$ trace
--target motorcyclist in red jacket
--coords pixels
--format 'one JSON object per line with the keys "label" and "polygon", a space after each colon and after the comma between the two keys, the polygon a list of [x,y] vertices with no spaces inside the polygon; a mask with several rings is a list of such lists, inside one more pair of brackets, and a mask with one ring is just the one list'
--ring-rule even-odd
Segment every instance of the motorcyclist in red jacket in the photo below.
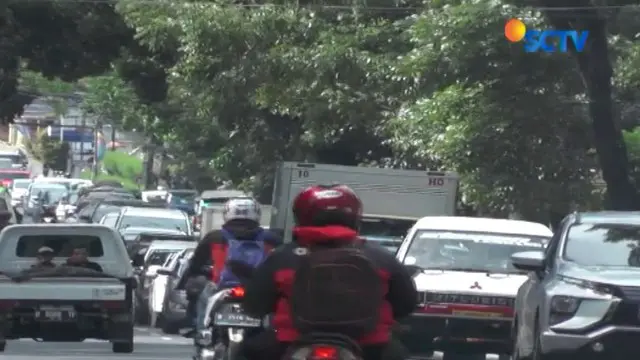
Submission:
{"label": "motorcyclist in red jacket", "polygon": [[[258,345],[246,343],[247,356],[253,359],[260,358],[280,359],[290,345],[298,339],[300,335],[293,324],[290,308],[291,289],[300,257],[300,251],[306,247],[322,245],[335,246],[352,246],[360,243],[364,252],[377,268],[381,280],[387,291],[380,295],[384,297],[378,323],[374,331],[357,340],[362,348],[365,360],[375,360],[384,358],[400,358],[404,357],[402,345],[391,340],[391,330],[397,318],[408,316],[416,307],[417,294],[414,283],[410,275],[388,250],[371,243],[366,243],[357,235],[362,215],[362,204],[358,196],[348,186],[336,185],[334,186],[313,186],[305,189],[294,199],[293,209],[296,225],[293,230],[294,242],[282,246],[274,251],[253,273],[251,280],[246,284],[243,306],[247,314],[259,318],[274,312],[272,323],[275,332],[265,333]],[[271,340],[265,340],[265,336],[272,336]]]}

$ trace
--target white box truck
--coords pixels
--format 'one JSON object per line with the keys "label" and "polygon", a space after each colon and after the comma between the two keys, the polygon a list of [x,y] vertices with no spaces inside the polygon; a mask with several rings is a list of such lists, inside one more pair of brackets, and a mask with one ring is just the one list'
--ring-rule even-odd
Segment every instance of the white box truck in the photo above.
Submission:
{"label": "white box truck", "polygon": [[416,220],[422,217],[441,215],[452,216],[455,212],[459,178],[457,174],[452,172],[440,172],[332,165],[307,163],[283,162],[278,165],[275,175],[270,228],[284,230],[286,243],[291,240],[291,232],[294,222],[292,211],[292,201],[301,190],[312,185],[344,184],[352,188],[362,200],[365,214],[361,228],[361,234],[369,240],[379,241],[388,248],[395,249]]}

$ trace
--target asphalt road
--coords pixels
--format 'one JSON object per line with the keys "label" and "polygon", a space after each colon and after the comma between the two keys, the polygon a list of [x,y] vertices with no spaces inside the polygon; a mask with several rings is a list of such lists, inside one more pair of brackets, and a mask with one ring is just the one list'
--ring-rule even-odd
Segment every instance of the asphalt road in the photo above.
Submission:
{"label": "asphalt road", "polygon": [[[81,343],[57,343],[51,342],[43,343],[28,339],[8,341],[6,350],[0,357],[14,360],[86,360],[90,359],[129,360],[190,360],[193,353],[192,340],[178,336],[162,334],[159,329],[151,329],[138,326],[135,330],[135,348],[133,354],[113,354],[109,342],[94,340],[87,340]],[[483,358],[470,356],[458,358],[455,360],[477,360]],[[436,352],[431,360],[442,360],[442,353]],[[497,356],[489,355],[486,360],[498,360]]]}
{"label": "asphalt road", "polygon": [[109,342],[94,340],[87,340],[81,343],[71,343],[37,342],[27,339],[8,341],[5,352],[1,353],[0,357],[13,360],[47,360],[100,359],[119,360],[123,359],[136,360],[190,360],[193,353],[192,340],[177,336],[169,336],[162,334],[158,331],[145,328],[136,328],[135,337],[135,346],[133,354],[113,354]]}

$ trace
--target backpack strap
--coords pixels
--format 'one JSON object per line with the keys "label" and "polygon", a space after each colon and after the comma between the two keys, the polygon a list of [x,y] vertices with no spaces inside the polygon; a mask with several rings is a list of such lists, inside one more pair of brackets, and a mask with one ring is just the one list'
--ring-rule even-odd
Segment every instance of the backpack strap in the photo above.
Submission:
{"label": "backpack strap", "polygon": [[224,240],[231,241],[235,241],[236,239],[234,235],[229,231],[223,227],[220,230],[221,233],[224,239]]}

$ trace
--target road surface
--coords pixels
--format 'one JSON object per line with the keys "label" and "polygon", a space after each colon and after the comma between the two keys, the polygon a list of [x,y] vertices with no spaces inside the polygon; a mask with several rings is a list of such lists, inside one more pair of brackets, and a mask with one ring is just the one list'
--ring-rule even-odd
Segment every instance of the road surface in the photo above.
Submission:
{"label": "road surface", "polygon": [[[135,327],[135,348],[133,354],[114,354],[109,343],[104,341],[90,340],[80,343],[55,343],[51,342],[41,343],[28,339],[14,340],[8,341],[6,350],[0,357],[13,360],[87,360],[91,359],[116,360],[190,360],[193,354],[192,340],[184,338],[178,335],[163,335],[160,330],[143,327]],[[442,360],[442,354],[437,352],[432,360]],[[490,355],[486,360],[498,360],[498,356]],[[467,360],[466,357],[459,360]],[[469,356],[468,360],[474,358]]]}
{"label": "road surface", "polygon": [[193,353],[192,340],[177,336],[168,336],[160,333],[159,331],[140,327],[135,330],[135,346],[133,354],[114,354],[109,343],[104,341],[90,340],[80,343],[57,343],[51,342],[41,343],[28,339],[14,340],[8,341],[6,350],[0,357],[13,360],[87,360],[92,359],[127,360],[190,360]]}

